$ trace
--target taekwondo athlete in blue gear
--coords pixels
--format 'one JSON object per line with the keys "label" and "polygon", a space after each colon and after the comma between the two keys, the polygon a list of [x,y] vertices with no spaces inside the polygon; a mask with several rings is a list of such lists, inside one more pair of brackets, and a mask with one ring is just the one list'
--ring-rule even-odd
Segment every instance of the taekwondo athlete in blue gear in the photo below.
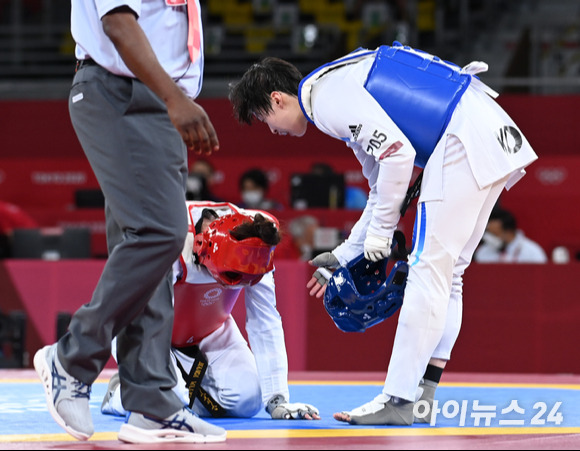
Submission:
{"label": "taekwondo athlete in blue gear", "polygon": [[[293,65],[276,58],[267,58],[251,67],[231,90],[230,97],[239,120],[250,124],[256,118],[267,124],[274,134],[303,136],[309,123],[350,147],[359,161],[370,188],[367,206],[345,242],[331,252],[316,257],[312,262],[315,266],[336,268],[345,265],[362,253],[372,262],[387,258],[415,166],[424,167],[415,223],[415,230],[404,302],[400,312],[396,336],[383,392],[373,400],[351,411],[336,413],[334,418],[354,424],[410,425],[415,421],[413,407],[418,399],[432,404],[435,390],[460,330],[462,311],[462,277],[484,232],[490,212],[504,188],[510,189],[525,173],[524,169],[538,157],[514,122],[493,99],[498,95],[474,75],[487,70],[486,63],[473,62],[463,68],[447,63],[432,55],[396,43],[376,50],[359,50],[322,67],[303,78]],[[311,292],[320,295],[313,278],[315,284]]]}

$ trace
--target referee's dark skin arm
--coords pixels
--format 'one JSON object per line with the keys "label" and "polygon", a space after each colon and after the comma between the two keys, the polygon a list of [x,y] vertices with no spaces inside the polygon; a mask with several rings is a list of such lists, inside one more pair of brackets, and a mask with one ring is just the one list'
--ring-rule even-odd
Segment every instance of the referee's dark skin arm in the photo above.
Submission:
{"label": "referee's dark skin arm", "polygon": [[165,102],[171,121],[182,137],[188,148],[198,153],[210,154],[220,149],[216,132],[204,109],[185,94],[170,77],[160,64],[153,50],[147,37],[138,23],[136,15],[130,8],[124,6],[113,10],[102,18],[103,29],[105,33],[113,43],[125,63],[135,76],[146,85],[160,98]]}

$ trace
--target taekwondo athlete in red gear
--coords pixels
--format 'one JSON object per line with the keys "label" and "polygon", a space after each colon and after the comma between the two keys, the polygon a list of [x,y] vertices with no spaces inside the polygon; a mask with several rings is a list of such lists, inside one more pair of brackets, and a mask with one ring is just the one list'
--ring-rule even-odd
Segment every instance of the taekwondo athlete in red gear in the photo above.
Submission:
{"label": "taekwondo athlete in red gear", "polygon": [[[255,237],[238,240],[229,232],[245,222],[252,221],[259,217],[273,223],[277,233],[279,225],[275,217],[263,211],[241,209],[231,203],[187,202],[189,231],[181,257],[173,265],[175,317],[172,340],[172,358],[179,381],[174,389],[180,398],[200,416],[253,417],[263,408],[275,419],[319,419],[319,411],[312,405],[301,403],[290,403],[287,358],[281,319],[276,307],[273,260],[275,246]],[[101,409],[104,414],[124,415],[118,382],[113,375]],[[243,289],[245,295],[246,317],[246,329],[252,350],[248,346],[230,313]],[[205,373],[201,380],[200,389],[196,386],[200,367]]]}

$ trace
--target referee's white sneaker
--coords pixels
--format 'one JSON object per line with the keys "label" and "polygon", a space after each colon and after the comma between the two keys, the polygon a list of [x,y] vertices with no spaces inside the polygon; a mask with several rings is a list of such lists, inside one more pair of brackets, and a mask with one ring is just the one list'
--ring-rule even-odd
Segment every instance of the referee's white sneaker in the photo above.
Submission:
{"label": "referee's white sneaker", "polygon": [[347,422],[353,425],[389,425],[408,426],[413,424],[414,417],[413,412],[414,403],[410,401],[406,401],[399,398],[395,398],[381,393],[373,400],[349,412],[343,412],[334,414],[334,418],[339,421]]}
{"label": "referee's white sneaker", "polygon": [[94,428],[89,406],[91,387],[69,375],[60,364],[57,353],[57,343],[38,350],[34,357],[34,367],[42,382],[45,392],[48,410],[56,422],[67,432],[78,440],[86,441],[94,434]]}
{"label": "referee's white sneaker", "polygon": [[197,417],[192,411],[185,407],[164,419],[159,419],[134,412],[129,413],[125,424],[121,426],[118,436],[119,440],[130,443],[207,443],[224,442],[226,439],[226,433],[225,429],[211,424]]}

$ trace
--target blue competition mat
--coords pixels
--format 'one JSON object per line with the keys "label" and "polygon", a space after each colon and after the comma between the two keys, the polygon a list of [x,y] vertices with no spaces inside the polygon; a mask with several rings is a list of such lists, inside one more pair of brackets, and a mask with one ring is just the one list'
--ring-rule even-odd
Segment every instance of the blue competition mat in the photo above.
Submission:
{"label": "blue competition mat", "polygon": [[[436,396],[438,413],[434,425],[415,425],[414,428],[513,428],[533,428],[526,433],[543,433],[538,428],[562,428],[562,433],[580,432],[580,410],[580,386],[503,386],[479,384],[452,384],[439,386]],[[319,383],[291,384],[290,389],[292,402],[307,402],[319,408],[323,420],[313,421],[271,420],[264,411],[252,419],[210,419],[209,421],[232,431],[287,429],[374,429],[386,427],[353,426],[333,420],[332,413],[344,410],[349,410],[369,401],[381,392],[382,385],[332,382],[328,384]],[[53,420],[47,410],[43,391],[40,382],[0,382],[0,442],[8,440],[10,435],[43,434],[60,434],[64,432]],[[118,432],[124,419],[100,414],[100,404],[107,387],[106,383],[94,383],[90,404],[96,432]]]}

